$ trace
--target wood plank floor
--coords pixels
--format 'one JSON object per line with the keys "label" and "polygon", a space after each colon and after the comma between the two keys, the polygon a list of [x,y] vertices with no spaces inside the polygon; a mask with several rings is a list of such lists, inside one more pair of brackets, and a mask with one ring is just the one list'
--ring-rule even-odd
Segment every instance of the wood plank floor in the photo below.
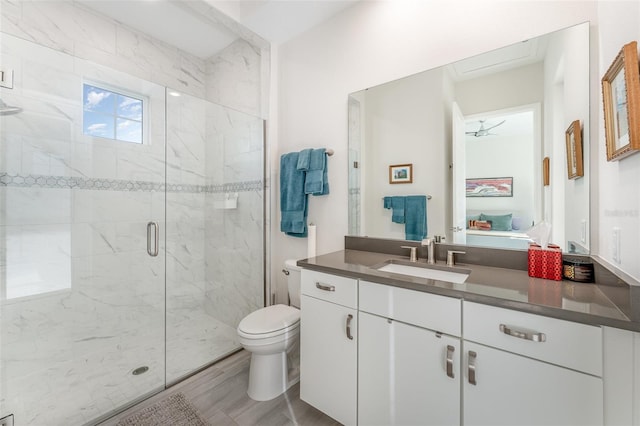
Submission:
{"label": "wood plank floor", "polygon": [[216,426],[241,426],[264,425],[274,426],[295,425],[305,425],[320,426],[341,424],[299,399],[299,384],[294,385],[285,393],[270,401],[260,402],[250,399],[246,393],[248,382],[250,354],[242,350],[195,375],[134,406],[98,426],[114,426],[120,420],[175,393],[182,392],[190,403],[197,409],[201,417]]}

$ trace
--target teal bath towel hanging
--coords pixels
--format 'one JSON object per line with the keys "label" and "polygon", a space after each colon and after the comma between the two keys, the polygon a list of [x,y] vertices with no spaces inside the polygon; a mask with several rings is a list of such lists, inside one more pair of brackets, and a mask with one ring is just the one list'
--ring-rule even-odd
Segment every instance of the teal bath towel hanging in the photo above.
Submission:
{"label": "teal bath towel hanging", "polygon": [[305,171],[298,170],[299,152],[293,152],[281,155],[280,170],[280,187],[281,231],[291,236],[304,238],[307,237],[307,196],[304,191],[305,175]]}

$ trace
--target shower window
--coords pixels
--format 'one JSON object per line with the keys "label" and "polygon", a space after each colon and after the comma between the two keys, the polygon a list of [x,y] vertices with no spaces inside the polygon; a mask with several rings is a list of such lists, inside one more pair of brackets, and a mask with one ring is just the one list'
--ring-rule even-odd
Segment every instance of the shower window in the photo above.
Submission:
{"label": "shower window", "polygon": [[142,144],[144,136],[144,112],[145,106],[144,97],[124,93],[84,82],[83,87],[83,131],[85,135],[110,139],[126,142]]}

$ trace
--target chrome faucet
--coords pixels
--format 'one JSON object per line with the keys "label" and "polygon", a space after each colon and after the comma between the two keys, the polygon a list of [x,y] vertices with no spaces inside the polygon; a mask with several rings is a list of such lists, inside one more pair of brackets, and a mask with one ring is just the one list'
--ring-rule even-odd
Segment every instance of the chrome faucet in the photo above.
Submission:
{"label": "chrome faucet", "polygon": [[421,245],[423,246],[427,246],[428,254],[427,259],[427,263],[430,264],[435,264],[436,262],[434,250],[435,250],[435,243],[434,238],[426,238],[422,240]]}
{"label": "chrome faucet", "polygon": [[410,262],[417,262],[418,260],[417,251],[418,247],[412,246],[401,246],[401,248],[411,249],[410,250]]}
{"label": "chrome faucet", "polygon": [[448,252],[447,250],[447,261],[446,265],[450,267],[456,266],[455,265],[455,254],[466,254],[466,252],[462,251],[449,250]]}

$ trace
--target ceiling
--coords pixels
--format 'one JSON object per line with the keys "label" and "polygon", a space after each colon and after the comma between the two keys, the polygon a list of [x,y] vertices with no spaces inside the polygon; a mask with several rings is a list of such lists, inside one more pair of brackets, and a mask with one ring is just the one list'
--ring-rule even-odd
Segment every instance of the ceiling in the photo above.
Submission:
{"label": "ceiling", "polygon": [[456,81],[460,81],[472,79],[491,74],[516,68],[541,61],[544,59],[549,37],[542,36],[527,40],[462,60],[456,62],[448,66],[451,77]]}
{"label": "ceiling", "polygon": [[[75,0],[85,6],[110,17],[126,25],[202,58],[208,58],[233,42],[238,36],[228,28],[203,17],[187,5],[193,0]],[[324,21],[358,1],[359,0],[203,0],[268,41],[278,44],[288,41]]]}
{"label": "ceiling", "polygon": [[[533,111],[529,110],[528,111],[508,112],[488,114],[484,116],[474,115],[474,118],[467,118],[465,121],[465,130],[467,133],[466,140],[471,142],[476,141],[480,142],[484,140],[489,140],[496,136],[512,138],[524,135],[533,135],[534,131],[534,115]],[[483,120],[483,127],[487,129],[491,128],[486,136],[478,137],[467,132],[477,132],[480,128],[481,124],[480,120]]]}
{"label": "ceiling", "polygon": [[226,0],[205,0],[237,21],[269,41],[275,43],[283,43],[299,35],[313,27],[325,21],[346,8],[356,3],[359,0]]}

